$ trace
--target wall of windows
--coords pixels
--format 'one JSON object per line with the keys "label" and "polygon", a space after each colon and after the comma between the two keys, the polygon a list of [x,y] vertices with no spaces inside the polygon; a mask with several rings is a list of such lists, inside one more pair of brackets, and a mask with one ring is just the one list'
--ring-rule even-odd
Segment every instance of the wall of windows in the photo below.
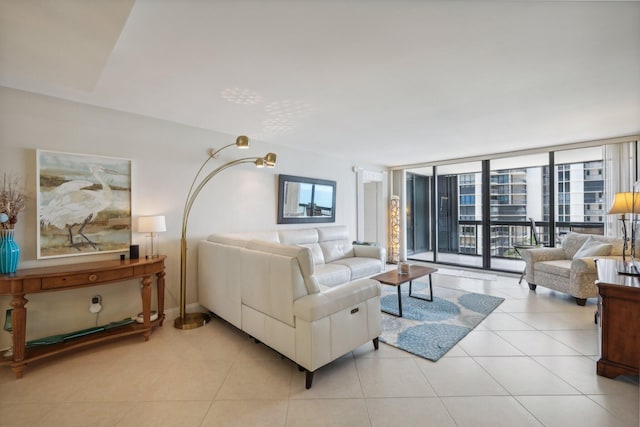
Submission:
{"label": "wall of windows", "polygon": [[[406,195],[412,202],[412,214],[414,218],[425,217],[424,223],[431,224],[427,260],[511,271],[521,271],[523,264],[514,246],[535,243],[534,234],[546,245],[557,245],[566,233],[572,231],[603,234],[606,211],[604,149],[600,146],[526,155],[424,168],[422,172],[429,170],[431,193],[435,194],[435,202],[429,210],[417,211],[416,194]],[[419,247],[407,247],[407,253],[421,259]]]}

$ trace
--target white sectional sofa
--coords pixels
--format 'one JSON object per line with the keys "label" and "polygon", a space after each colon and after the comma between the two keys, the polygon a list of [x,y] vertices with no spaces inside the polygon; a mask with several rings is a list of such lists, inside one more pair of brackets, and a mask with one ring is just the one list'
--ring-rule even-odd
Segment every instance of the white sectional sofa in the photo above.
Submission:
{"label": "white sectional sofa", "polygon": [[198,279],[199,303],[212,312],[293,361],[306,371],[306,387],[311,388],[314,372],[319,368],[371,340],[377,350],[381,324],[379,282],[365,277],[384,271],[385,251],[380,247],[351,245],[346,227],[332,226],[306,229],[291,229],[260,233],[232,234],[218,234],[200,242],[198,253]]}

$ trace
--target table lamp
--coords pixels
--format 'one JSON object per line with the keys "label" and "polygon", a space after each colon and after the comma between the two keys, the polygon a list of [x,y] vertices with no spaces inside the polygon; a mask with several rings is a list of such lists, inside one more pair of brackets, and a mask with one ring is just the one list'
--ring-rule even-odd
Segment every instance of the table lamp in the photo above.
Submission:
{"label": "table lamp", "polygon": [[138,217],[138,231],[149,233],[146,237],[145,254],[146,258],[157,258],[159,255],[159,243],[158,232],[166,232],[166,227],[165,216],[159,215],[161,216],[154,216]]}

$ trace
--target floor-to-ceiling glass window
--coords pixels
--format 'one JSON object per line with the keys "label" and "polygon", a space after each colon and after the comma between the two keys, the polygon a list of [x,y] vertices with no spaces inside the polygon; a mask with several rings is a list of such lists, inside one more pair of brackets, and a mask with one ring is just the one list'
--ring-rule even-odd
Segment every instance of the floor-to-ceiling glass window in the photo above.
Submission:
{"label": "floor-to-ceiling glass window", "polygon": [[482,267],[482,162],[469,162],[460,164],[437,166],[436,171],[436,188],[437,242],[435,260],[441,262],[462,263],[467,265]]}
{"label": "floor-to-ceiling glass window", "polygon": [[407,255],[409,258],[418,259],[425,261],[433,261],[434,259],[432,232],[433,220],[431,212],[433,181],[433,168],[426,168],[406,173],[406,233]]}
{"label": "floor-to-ceiling glass window", "polygon": [[572,231],[576,232],[594,234],[604,234],[604,217],[608,209],[604,195],[605,181],[603,154],[603,147],[586,148],[558,151],[554,153],[555,159],[554,175],[556,184],[554,190],[556,203],[554,215],[555,225],[552,238],[558,243],[565,234]]}
{"label": "floor-to-ceiling glass window", "polygon": [[548,153],[536,154],[503,158],[490,161],[490,253],[491,258],[490,263],[492,268],[511,271],[521,271],[524,265],[517,247],[536,244],[538,239],[543,240],[537,231],[546,226],[544,210],[548,210],[549,202],[548,179],[547,181],[549,158]]}
{"label": "floor-to-ceiling glass window", "polygon": [[[437,165],[408,171],[407,180],[407,224],[408,259],[414,259],[516,272],[522,272],[523,263],[516,247],[537,244],[557,247],[568,232],[604,234],[608,208],[616,191],[629,191],[630,182],[637,181],[636,143],[623,141],[605,145],[554,151],[455,164]],[[609,221],[608,228],[610,233],[616,221]]]}

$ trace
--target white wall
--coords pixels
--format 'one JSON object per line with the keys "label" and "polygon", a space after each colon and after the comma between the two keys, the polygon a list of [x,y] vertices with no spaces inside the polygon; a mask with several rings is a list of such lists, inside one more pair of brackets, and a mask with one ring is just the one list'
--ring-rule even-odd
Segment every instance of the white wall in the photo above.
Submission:
{"label": "white wall", "polygon": [[[160,252],[168,256],[166,267],[166,307],[174,310],[179,304],[179,249],[180,227],[186,192],[197,170],[208,155],[208,150],[234,142],[236,135],[229,135],[130,114],[85,105],[0,87],[0,172],[13,173],[24,180],[31,198],[16,227],[16,240],[22,249],[19,268],[118,258],[119,254],[109,254],[36,260],[36,234],[37,230],[35,149],[39,149],[125,158],[132,159],[132,217],[159,214],[166,215],[167,232],[160,234]],[[189,222],[188,303],[196,302],[196,258],[197,242],[213,232],[231,232],[303,227],[295,225],[280,226],[276,225],[277,179],[279,173],[337,180],[336,224],[348,225],[354,240],[356,236],[356,179],[352,169],[354,161],[254,141],[249,151],[240,151],[232,147],[225,150],[214,166],[235,158],[261,156],[272,150],[279,156],[276,169],[257,169],[249,165],[242,165],[222,172],[205,187],[193,207]],[[28,322],[27,339],[89,327],[96,323],[96,317],[88,311],[90,297],[95,294],[102,294],[104,308],[98,320],[99,325],[137,314],[140,310],[139,290],[135,281],[70,291],[27,295]],[[144,254],[144,235],[133,231],[132,240],[140,245]],[[0,297],[0,313],[9,307],[10,297]],[[0,348],[9,347],[9,336],[0,333]]]}

